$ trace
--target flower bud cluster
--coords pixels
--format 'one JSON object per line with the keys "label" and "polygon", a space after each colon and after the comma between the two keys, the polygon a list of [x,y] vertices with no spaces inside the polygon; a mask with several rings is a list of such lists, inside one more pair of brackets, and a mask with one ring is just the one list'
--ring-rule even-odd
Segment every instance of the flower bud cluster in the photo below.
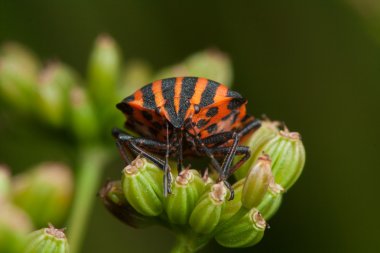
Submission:
{"label": "flower bud cluster", "polygon": [[214,182],[211,177],[203,176],[196,170],[185,169],[177,175],[172,175],[172,193],[165,198],[163,192],[163,172],[147,159],[138,157],[123,169],[121,182],[108,183],[102,190],[102,198],[106,206],[117,218],[134,227],[145,227],[145,225],[160,224],[178,233],[178,227],[188,238],[192,238],[200,244],[193,248],[199,248],[204,242],[201,238],[208,240],[215,238],[217,242],[223,246],[232,248],[249,247],[256,244],[262,239],[267,225],[266,220],[270,219],[276,212],[281,204],[284,191],[290,187],[300,175],[305,159],[303,146],[298,134],[278,129],[276,123],[265,121],[262,127],[246,140],[246,144],[251,148],[253,156],[243,167],[243,172],[238,170],[236,178],[240,179],[232,185],[235,197],[229,201],[229,191],[223,182]]}
{"label": "flower bud cluster", "polygon": [[[174,179],[172,183],[172,192],[167,198],[163,197],[162,171],[146,159],[138,157],[123,169],[121,181],[108,182],[101,190],[100,195],[107,209],[120,220],[133,227],[140,228],[155,224],[161,224],[171,229],[182,227],[196,235],[211,239],[214,236],[220,244],[227,247],[246,247],[254,245],[261,240],[265,229],[265,221],[256,207],[248,208],[244,207],[265,198],[266,189],[269,188],[270,170],[265,168],[265,162],[258,163],[256,170],[262,170],[263,176],[257,179],[252,176],[250,180],[242,179],[233,186],[235,193],[235,198],[229,202],[229,191],[223,182],[214,183],[211,178],[204,178],[195,170],[186,169],[182,171]],[[253,199],[247,197],[260,192],[261,196]],[[251,184],[257,182],[257,187],[249,188],[247,182]],[[261,183],[260,178],[268,178],[268,183]]]}

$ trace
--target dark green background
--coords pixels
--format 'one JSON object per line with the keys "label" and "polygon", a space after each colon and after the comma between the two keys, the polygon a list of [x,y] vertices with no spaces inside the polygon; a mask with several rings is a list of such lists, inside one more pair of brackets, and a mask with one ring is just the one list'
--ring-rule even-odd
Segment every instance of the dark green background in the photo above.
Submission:
{"label": "dark green background", "polygon": [[[157,68],[177,62],[192,53],[210,47],[217,47],[229,54],[234,63],[235,79],[234,88],[249,99],[251,112],[258,116],[265,113],[272,118],[285,120],[291,130],[297,130],[302,134],[307,153],[307,160],[304,172],[298,183],[287,194],[279,212],[270,222],[271,227],[258,247],[238,251],[240,252],[380,252],[380,209],[379,186],[380,167],[377,162],[380,154],[379,146],[380,46],[359,13],[344,1],[306,1],[302,0],[282,1],[93,1],[10,1],[0,0],[0,42],[15,40],[28,46],[44,59],[57,58],[77,68],[80,72],[84,73],[90,49],[96,36],[103,32],[109,33],[119,42],[126,58],[144,58]],[[83,252],[167,252],[175,238],[163,229],[132,230],[117,222],[97,201],[91,220]],[[22,147],[4,147],[11,137],[18,138],[16,133],[6,136],[2,130],[0,138],[0,158],[15,167],[30,163],[50,154],[34,154]],[[231,252],[239,250],[225,250],[213,243],[203,252]],[[21,163],[16,157],[26,153]],[[105,178],[112,174],[106,172]]]}

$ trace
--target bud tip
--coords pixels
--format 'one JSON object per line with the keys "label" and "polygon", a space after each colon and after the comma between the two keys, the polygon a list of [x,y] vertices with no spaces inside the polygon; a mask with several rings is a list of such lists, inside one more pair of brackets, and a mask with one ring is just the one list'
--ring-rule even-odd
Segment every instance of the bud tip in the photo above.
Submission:
{"label": "bud tip", "polygon": [[225,199],[227,194],[227,190],[225,186],[224,185],[223,181],[222,181],[218,183],[213,185],[211,191],[211,198],[215,201],[219,203],[223,202]]}
{"label": "bud tip", "polygon": [[266,227],[266,222],[264,218],[262,217],[261,213],[257,210],[255,210],[252,214],[252,216],[251,217],[256,226],[260,229],[265,229]]}
{"label": "bud tip", "polygon": [[58,229],[54,227],[50,222],[48,225],[48,228],[45,228],[45,232],[48,234],[53,236],[59,239],[66,239],[66,237],[64,233],[65,228],[61,229]]}
{"label": "bud tip", "polygon": [[193,172],[192,174],[188,168],[184,169],[186,170],[181,171],[179,175],[178,175],[176,179],[176,183],[178,183],[180,185],[187,185],[191,180],[192,182],[193,176],[194,178]]}

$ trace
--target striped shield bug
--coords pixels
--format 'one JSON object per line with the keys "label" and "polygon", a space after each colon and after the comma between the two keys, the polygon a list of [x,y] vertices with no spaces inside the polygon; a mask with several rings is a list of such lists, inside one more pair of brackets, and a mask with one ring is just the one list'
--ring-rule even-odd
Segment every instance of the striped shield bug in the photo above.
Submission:
{"label": "striped shield bug", "polygon": [[[219,178],[230,190],[230,200],[234,197],[233,191],[227,179],[234,172],[250,157],[249,147],[239,145],[240,139],[260,126],[260,121],[246,113],[247,100],[238,93],[219,83],[205,78],[195,77],[175,77],[155,81],[140,89],[117,104],[117,108],[123,112],[127,118],[125,127],[137,133],[141,137],[134,137],[119,129],[112,129],[119,150],[124,160],[129,164],[133,156],[140,155],[150,160],[164,171],[164,196],[171,192],[171,176],[168,161],[169,157],[176,157],[179,171],[183,168],[183,157],[189,155],[204,156],[210,159],[212,167],[218,172]],[[243,156],[236,164],[232,165],[233,158],[237,155]]]}

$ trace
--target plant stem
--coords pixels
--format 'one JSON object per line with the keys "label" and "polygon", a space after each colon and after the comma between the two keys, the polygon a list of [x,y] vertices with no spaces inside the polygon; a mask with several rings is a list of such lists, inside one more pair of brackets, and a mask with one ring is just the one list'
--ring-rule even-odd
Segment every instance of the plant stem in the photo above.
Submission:
{"label": "plant stem", "polygon": [[211,238],[207,235],[200,235],[190,231],[186,232],[188,233],[179,232],[176,237],[176,243],[173,248],[172,247],[171,253],[193,253],[198,251],[202,248],[208,243]]}
{"label": "plant stem", "polygon": [[68,234],[71,253],[75,253],[80,252],[80,249],[87,222],[90,215],[90,211],[94,200],[103,168],[107,158],[106,152],[103,149],[91,147],[92,148],[84,148],[80,150],[79,157],[78,174],[77,174],[75,187],[76,187],[74,199],[68,223]]}

